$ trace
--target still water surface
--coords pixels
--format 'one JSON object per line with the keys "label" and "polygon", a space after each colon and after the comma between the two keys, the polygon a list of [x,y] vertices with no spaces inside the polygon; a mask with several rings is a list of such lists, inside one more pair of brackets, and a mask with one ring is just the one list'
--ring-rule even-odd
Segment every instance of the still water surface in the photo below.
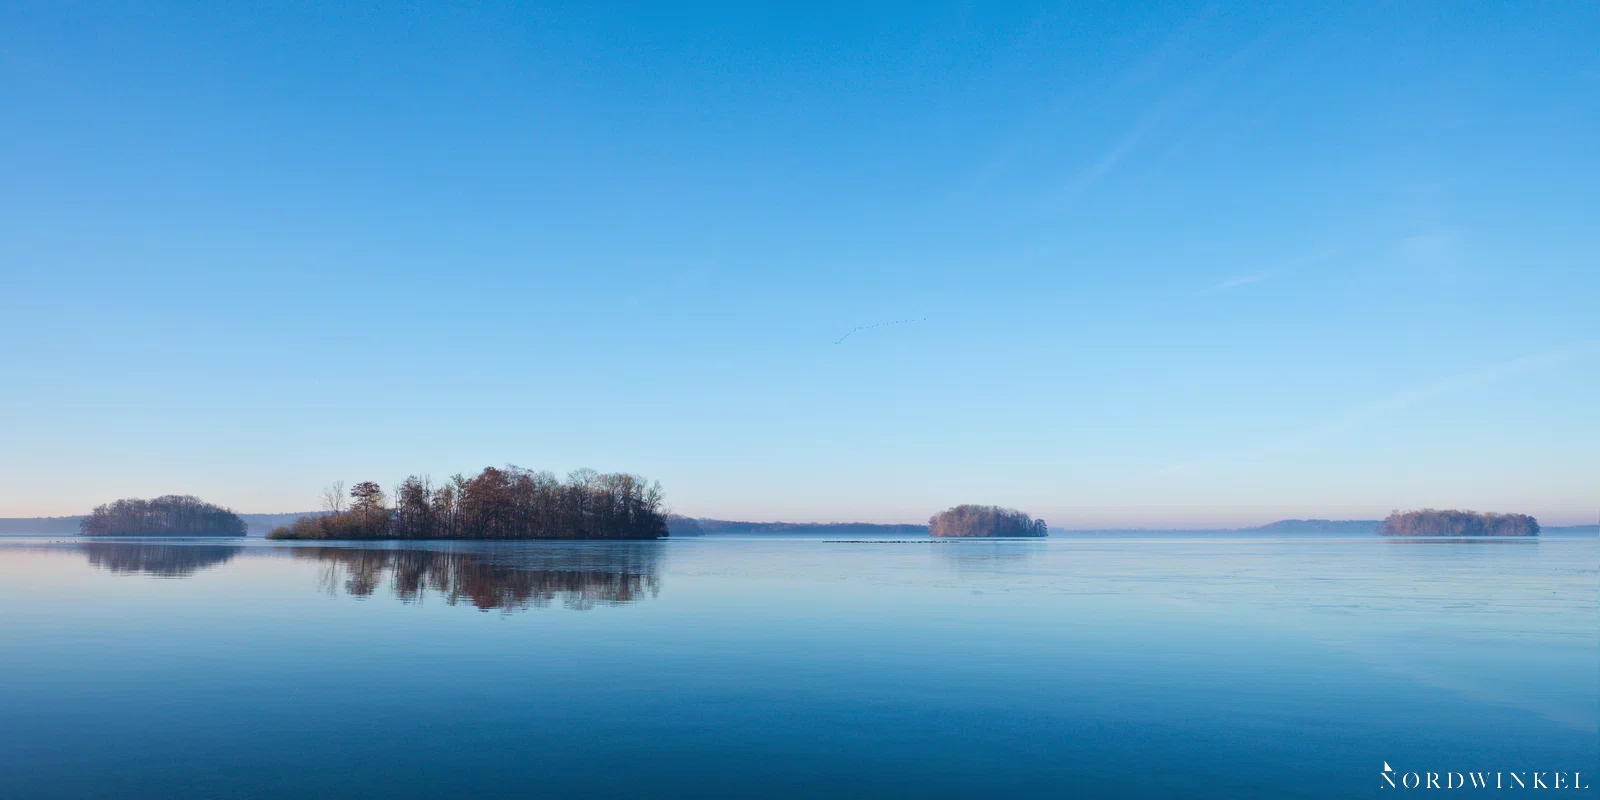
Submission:
{"label": "still water surface", "polygon": [[1384,797],[1379,771],[1564,771],[1599,789],[1600,702],[1600,539],[1455,541],[1362,538],[1142,539],[848,543],[812,538],[704,538],[655,542],[446,544],[398,547],[0,538],[0,797],[436,797],[581,793],[588,796],[913,796]]}

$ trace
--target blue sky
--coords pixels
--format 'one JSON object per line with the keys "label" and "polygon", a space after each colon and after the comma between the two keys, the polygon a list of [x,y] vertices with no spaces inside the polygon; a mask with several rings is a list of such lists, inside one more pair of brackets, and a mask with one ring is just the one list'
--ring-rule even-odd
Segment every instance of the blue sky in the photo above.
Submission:
{"label": "blue sky", "polygon": [[1600,8],[1591,3],[1212,5],[615,6],[600,10],[518,4],[305,5],[17,3],[0,10],[0,515],[69,514],[117,497],[189,492],[247,511],[305,510],[327,482],[471,471],[490,464],[634,471],[661,480],[677,512],[748,519],[914,521],[961,501],[1016,505],[1061,526],[1239,524],[1290,516],[1369,517],[1420,505],[1532,512],[1548,523],[1591,521],[1600,513],[1600,224]]}

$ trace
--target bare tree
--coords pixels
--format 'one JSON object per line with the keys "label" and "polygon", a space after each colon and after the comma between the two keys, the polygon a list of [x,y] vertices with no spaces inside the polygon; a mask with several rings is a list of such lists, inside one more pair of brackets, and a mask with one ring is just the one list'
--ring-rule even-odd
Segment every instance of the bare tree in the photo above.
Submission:
{"label": "bare tree", "polygon": [[345,496],[345,482],[340,480],[334,482],[323,490],[321,495],[324,509],[331,513],[338,514],[344,510]]}

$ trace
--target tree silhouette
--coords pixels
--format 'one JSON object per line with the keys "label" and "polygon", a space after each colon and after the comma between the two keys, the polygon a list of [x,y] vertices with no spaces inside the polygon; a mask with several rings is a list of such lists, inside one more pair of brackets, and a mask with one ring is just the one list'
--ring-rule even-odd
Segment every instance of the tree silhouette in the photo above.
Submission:
{"label": "tree silhouette", "polygon": [[434,488],[429,480],[410,475],[396,487],[394,508],[389,508],[383,490],[373,481],[361,482],[351,489],[352,504],[349,512],[305,517],[268,535],[274,539],[652,539],[669,535],[659,484],[630,474],[576,470],[564,482],[548,472],[534,472],[510,465],[504,468],[487,467],[474,477],[455,475],[447,484]]}
{"label": "tree silhouette", "polygon": [[247,532],[247,524],[231,510],[207,503],[193,496],[167,495],[150,500],[124,499],[96,507],[91,514],[80,523],[80,534],[90,536],[217,536],[244,537]]}
{"label": "tree silhouette", "polygon": [[1424,509],[1410,512],[1392,512],[1384,521],[1378,533],[1388,536],[1432,536],[1451,537],[1474,536],[1537,536],[1541,530],[1536,518],[1523,514],[1480,513],[1469,511]]}

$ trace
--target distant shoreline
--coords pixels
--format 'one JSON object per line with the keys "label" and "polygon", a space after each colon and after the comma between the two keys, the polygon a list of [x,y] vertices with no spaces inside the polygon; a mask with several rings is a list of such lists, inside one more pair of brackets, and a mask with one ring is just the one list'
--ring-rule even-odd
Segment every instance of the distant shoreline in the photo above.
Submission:
{"label": "distant shoreline", "polygon": [[[0,534],[54,535],[59,534],[79,535],[81,522],[89,515],[56,517],[0,518]],[[247,524],[247,537],[263,536],[274,527],[289,523],[298,518],[310,514],[319,514],[323,512],[299,512],[276,514],[236,514]]]}

